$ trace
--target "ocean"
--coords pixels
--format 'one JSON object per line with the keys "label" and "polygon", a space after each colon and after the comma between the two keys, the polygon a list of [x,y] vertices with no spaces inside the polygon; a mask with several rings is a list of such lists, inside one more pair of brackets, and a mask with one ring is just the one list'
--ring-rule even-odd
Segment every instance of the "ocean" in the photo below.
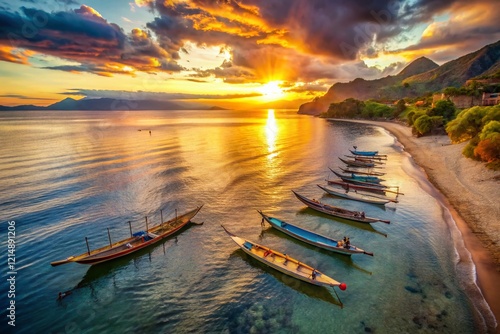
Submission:
{"label": "ocean", "polygon": [[[461,238],[450,215],[420,169],[393,136],[379,127],[320,119],[284,110],[218,110],[214,111],[44,111],[0,113],[0,210],[1,259],[3,276],[14,280],[0,282],[3,314],[0,329],[2,333],[314,333],[400,333],[405,332],[472,333],[483,332],[490,312],[475,284],[473,266],[460,262]],[[356,144],[360,150],[376,150],[388,155],[385,183],[400,186],[399,202],[382,206],[340,199],[324,193],[317,185],[335,177],[328,169],[342,166],[340,160]],[[204,204],[194,221],[203,225],[192,225],[162,243],[119,260],[91,267],[74,263],[51,268],[50,262],[86,252],[86,237],[92,249],[108,245],[108,227],[113,242],[129,236],[129,220],[134,231],[145,230],[145,216],[150,226],[160,223],[160,209],[165,220]],[[347,291],[327,289],[301,282],[265,266],[245,254],[224,232],[221,225],[238,235],[287,254],[348,285]],[[301,243],[261,223],[259,211],[336,239],[348,236],[353,244],[375,254],[344,256]],[[304,207],[291,190],[332,205],[366,211],[366,215],[391,220],[391,224],[376,223],[368,225],[336,219]],[[67,297],[57,301],[58,293],[71,291]]]}

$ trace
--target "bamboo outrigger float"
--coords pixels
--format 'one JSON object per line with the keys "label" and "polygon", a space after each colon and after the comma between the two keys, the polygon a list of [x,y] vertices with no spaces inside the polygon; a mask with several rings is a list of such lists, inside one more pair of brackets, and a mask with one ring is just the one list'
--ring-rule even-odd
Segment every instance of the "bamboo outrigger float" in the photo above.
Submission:
{"label": "bamboo outrigger float", "polygon": [[344,244],[342,240],[336,240],[299,227],[286,222],[274,217],[263,214],[262,211],[258,211],[265,221],[266,221],[274,228],[294,238],[314,246],[345,255],[362,254],[373,256],[373,253],[367,252],[358,247],[348,243]]}
{"label": "bamboo outrigger float", "polygon": [[305,282],[318,286],[333,287],[338,287],[342,290],[346,290],[347,286],[345,283],[341,283],[312,267],[285,254],[237,236],[230,232],[223,226],[221,225],[224,230],[231,238],[244,252],[262,263],[283,273]]}
{"label": "bamboo outrigger float", "polygon": [[292,190],[296,197],[306,205],[312,209],[333,216],[363,223],[368,223],[382,222],[390,225],[390,221],[377,218],[366,217],[364,211],[354,211],[322,203],[316,200],[312,200],[305,197],[299,194]]}
{"label": "bamboo outrigger float", "polygon": [[146,231],[140,231],[133,234],[131,229],[131,237],[112,244],[108,229],[108,236],[110,241],[110,245],[96,249],[91,251],[87,244],[88,252],[75,256],[71,256],[64,260],[51,262],[52,267],[72,262],[93,265],[122,257],[154,244],[177,232],[189,223],[192,218],[201,210],[203,205],[185,213],[170,220],[162,223],[150,229],[146,226]]}

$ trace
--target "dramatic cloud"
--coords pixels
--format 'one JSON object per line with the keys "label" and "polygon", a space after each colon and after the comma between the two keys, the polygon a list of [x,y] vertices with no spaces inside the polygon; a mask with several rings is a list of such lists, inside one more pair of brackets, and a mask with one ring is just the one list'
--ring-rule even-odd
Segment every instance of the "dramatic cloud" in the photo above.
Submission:
{"label": "dramatic cloud", "polygon": [[[31,8],[21,7],[22,14],[7,12],[0,12],[0,42],[3,52],[0,59],[9,61],[9,57],[5,54],[6,47],[29,50],[80,63],[76,66],[53,66],[48,68],[61,70],[76,71],[85,71],[108,76],[114,73],[132,74],[136,71],[140,71],[154,73],[158,71],[174,72],[184,69],[174,61],[173,57],[155,43],[149,32],[137,28],[132,30],[127,36],[118,25],[106,21],[99,12],[88,6],[83,5],[79,8],[69,12],[62,12],[48,13],[44,11]],[[25,63],[27,61],[11,52],[10,61]]]}
{"label": "dramatic cloud", "polygon": [[[127,33],[118,25],[110,22],[92,7],[82,5],[76,9],[49,12],[32,8],[21,7],[18,12],[0,10],[0,60],[23,64],[27,64],[33,52],[53,56],[67,61],[59,63],[53,63],[43,68],[73,72],[88,72],[103,76],[118,74],[134,75],[137,71],[155,74],[159,72],[180,73],[193,82],[221,79],[224,83],[265,83],[271,81],[294,82],[330,82],[350,80],[360,76],[369,79],[396,73],[402,68],[401,58],[408,60],[425,55],[437,61],[449,60],[500,39],[500,27],[497,22],[500,11],[497,0],[351,0],[294,0],[280,1],[258,0],[129,0],[130,14],[148,7],[151,17],[146,24]],[[229,54],[218,65],[185,67],[192,54],[191,45],[200,48],[211,47],[220,48]],[[378,60],[382,55],[400,56],[372,66],[367,66],[362,60]],[[75,0],[58,0],[67,5],[75,5]]]}

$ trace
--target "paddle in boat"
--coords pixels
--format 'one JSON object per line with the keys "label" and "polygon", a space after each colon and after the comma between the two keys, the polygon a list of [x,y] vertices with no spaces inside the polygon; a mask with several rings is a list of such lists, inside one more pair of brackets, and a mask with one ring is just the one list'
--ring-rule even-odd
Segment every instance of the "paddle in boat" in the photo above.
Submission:
{"label": "paddle in boat", "polygon": [[317,186],[329,194],[335,196],[352,200],[373,204],[384,205],[391,202],[398,203],[398,201],[394,199],[389,198],[383,195],[378,196],[374,194],[365,193],[359,192],[353,188],[352,191],[349,187],[345,190],[335,189],[331,188],[322,186],[318,184]]}
{"label": "paddle in boat", "polygon": [[364,254],[373,256],[373,253],[367,252],[362,249],[342,240],[336,240],[316,233],[299,227],[286,222],[274,217],[263,214],[262,211],[258,211],[261,215],[263,220],[267,221],[272,227],[294,238],[314,246],[335,252],[347,255],[358,254]]}
{"label": "paddle in boat", "polygon": [[89,249],[87,241],[88,252],[78,255],[69,257],[64,260],[56,261],[51,263],[52,267],[72,262],[93,265],[122,257],[157,243],[167,237],[177,232],[189,223],[192,218],[202,209],[202,205],[170,220],[162,223],[149,229],[146,226],[146,231],[141,231],[131,234],[131,237],[111,244],[108,229],[108,236],[110,241],[110,245],[93,250]]}
{"label": "paddle in boat", "polygon": [[382,222],[387,224],[391,224],[389,220],[377,219],[379,218],[366,217],[364,211],[354,211],[322,203],[314,199],[309,199],[299,194],[292,190],[292,191],[299,200],[312,209],[333,216],[363,223],[369,223]]}
{"label": "paddle in boat", "polygon": [[221,225],[224,230],[239,247],[247,254],[264,264],[285,274],[308,283],[319,286],[332,287],[338,287],[342,290],[346,290],[347,286],[345,283],[341,283],[312,267],[293,258],[288,255],[258,244],[246,239],[239,237],[228,231],[225,227]]}

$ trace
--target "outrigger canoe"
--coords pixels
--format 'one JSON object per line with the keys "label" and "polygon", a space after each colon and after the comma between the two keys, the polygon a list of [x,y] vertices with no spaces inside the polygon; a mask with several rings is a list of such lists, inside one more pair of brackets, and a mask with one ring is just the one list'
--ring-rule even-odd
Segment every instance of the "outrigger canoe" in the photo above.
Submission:
{"label": "outrigger canoe", "polygon": [[344,283],[341,283],[312,267],[293,258],[283,253],[276,251],[243,238],[239,237],[228,231],[225,227],[221,225],[224,230],[231,238],[245,253],[266,265],[288,275],[305,282],[319,286],[332,287],[338,286],[341,290],[345,290],[348,286]]}
{"label": "outrigger canoe", "polygon": [[374,157],[387,157],[387,155],[382,155],[378,154],[378,151],[358,151],[356,146],[352,146],[356,149],[353,151],[354,150],[349,150],[352,154],[361,156]]}
{"label": "outrigger canoe", "polygon": [[349,175],[343,175],[338,173],[333,170],[331,170],[335,175],[344,180],[353,181],[363,182],[372,183],[379,183],[386,180],[380,178],[377,176],[364,175],[360,175],[352,173]]}
{"label": "outrigger canoe", "polygon": [[364,211],[354,211],[322,203],[314,199],[312,200],[305,197],[299,194],[292,190],[296,197],[306,205],[312,209],[333,216],[363,223],[370,223],[381,222],[385,223],[390,224],[390,220],[377,219],[379,218],[366,217]]}
{"label": "outrigger canoe", "polygon": [[313,232],[288,223],[277,218],[265,215],[260,210],[259,212],[265,221],[266,221],[274,228],[294,238],[314,246],[335,252],[347,255],[358,254],[364,254],[373,256],[373,253],[367,252],[360,248],[353,245],[343,245],[342,242]]}
{"label": "outrigger canoe", "polygon": [[356,146],[354,151],[350,150],[349,151],[353,154],[367,156],[371,156],[378,155],[378,151],[358,151]]}
{"label": "outrigger canoe", "polygon": [[347,158],[350,158],[355,160],[357,161],[372,162],[376,164],[381,165],[385,164],[387,159],[386,158],[372,157],[365,156],[361,156],[353,155],[355,156],[349,155],[343,155]]}
{"label": "outrigger canoe", "polygon": [[[364,183],[366,185],[355,184],[351,182],[345,181],[341,179],[339,180],[326,180],[329,184],[336,185],[340,186],[346,190],[351,188],[366,191],[382,194],[389,193],[393,193],[399,195],[405,195],[399,191],[399,186],[391,186],[393,187],[385,186],[380,184]],[[387,188],[395,188],[398,190],[391,190]]]}
{"label": "outrigger canoe", "polygon": [[51,263],[52,267],[72,262],[93,265],[122,257],[152,245],[175,233],[187,225],[190,221],[201,209],[203,205],[170,220],[160,224],[145,231],[140,231],[135,233],[129,238],[119,241],[108,246],[103,247],[75,256],[71,256],[64,260],[56,261]]}
{"label": "outrigger canoe", "polygon": [[374,194],[366,194],[359,192],[355,190],[350,191],[347,189],[346,191],[338,189],[334,189],[322,186],[318,184],[317,186],[329,194],[335,196],[352,200],[368,203],[382,205],[392,202],[396,203],[399,201],[387,197],[382,195],[378,196]]}
{"label": "outrigger canoe", "polygon": [[375,164],[372,162],[361,161],[355,160],[349,160],[343,159],[339,157],[340,160],[344,163],[349,166],[361,167],[374,168],[382,168],[380,167],[375,167]]}
{"label": "outrigger canoe", "polygon": [[[352,169],[339,167],[344,173],[351,173],[363,175],[380,176],[382,176],[386,174],[386,173],[374,171],[369,172]],[[331,168],[329,169],[333,171]]]}

